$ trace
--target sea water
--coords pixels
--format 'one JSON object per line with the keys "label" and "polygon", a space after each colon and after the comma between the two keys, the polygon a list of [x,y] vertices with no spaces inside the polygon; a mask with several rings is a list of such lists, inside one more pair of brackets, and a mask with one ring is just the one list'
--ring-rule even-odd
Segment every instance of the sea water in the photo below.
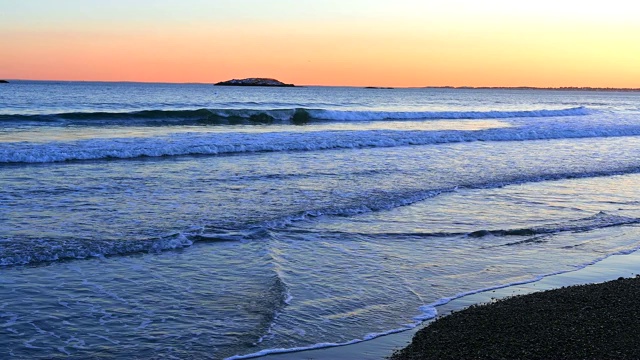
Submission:
{"label": "sea water", "polygon": [[260,88],[215,87],[207,84],[159,84],[14,81],[0,86],[0,358],[170,358],[235,359],[272,353],[353,343],[412,328],[435,314],[435,306],[466,293],[533,281],[547,275],[576,270],[614,254],[630,252],[640,248],[640,93],[622,92],[462,89],[375,89],[332,87]]}

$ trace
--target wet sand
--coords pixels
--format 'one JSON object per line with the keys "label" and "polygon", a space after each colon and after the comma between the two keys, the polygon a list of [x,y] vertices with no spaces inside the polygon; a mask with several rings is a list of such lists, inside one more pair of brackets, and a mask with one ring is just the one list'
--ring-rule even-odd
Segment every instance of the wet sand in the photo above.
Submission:
{"label": "wet sand", "polygon": [[[626,255],[614,255],[581,269],[547,277],[535,282],[512,286],[474,294],[461,297],[438,307],[438,318],[443,319],[453,312],[457,313],[468,307],[515,296],[535,293],[569,286],[610,281],[621,277],[630,278],[640,274],[640,250]],[[409,345],[416,333],[431,326],[435,321],[429,320],[420,327],[403,332],[389,335],[353,345],[270,355],[261,358],[267,360],[294,360],[302,359],[325,360],[349,360],[353,359],[372,360],[380,360],[387,359],[394,353]],[[608,356],[604,359],[615,359],[615,356]],[[560,357],[552,357],[549,359],[563,359]],[[640,312],[637,312],[639,321],[640,321]]]}

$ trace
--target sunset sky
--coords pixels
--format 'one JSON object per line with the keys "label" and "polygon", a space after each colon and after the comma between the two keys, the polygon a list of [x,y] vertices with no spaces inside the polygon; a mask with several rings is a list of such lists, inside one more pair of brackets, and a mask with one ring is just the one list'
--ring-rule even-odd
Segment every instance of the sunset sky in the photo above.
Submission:
{"label": "sunset sky", "polygon": [[285,82],[303,85],[394,86],[542,86],[640,87],[640,3],[626,0],[591,1],[555,0],[518,1],[417,0],[34,0],[0,0],[0,79],[21,79],[186,82],[212,82],[245,77],[273,77]]}

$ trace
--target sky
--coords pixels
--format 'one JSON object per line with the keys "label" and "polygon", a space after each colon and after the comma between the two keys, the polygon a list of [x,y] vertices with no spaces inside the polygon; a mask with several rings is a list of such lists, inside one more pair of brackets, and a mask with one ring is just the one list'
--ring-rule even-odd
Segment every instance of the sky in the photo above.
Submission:
{"label": "sky", "polygon": [[640,2],[624,0],[592,1],[557,0],[513,1],[494,0],[181,0],[0,0],[0,79],[113,81],[186,82],[211,83],[235,78],[267,77],[301,85],[384,86],[526,86],[549,87],[574,86],[609,87],[640,87]]}

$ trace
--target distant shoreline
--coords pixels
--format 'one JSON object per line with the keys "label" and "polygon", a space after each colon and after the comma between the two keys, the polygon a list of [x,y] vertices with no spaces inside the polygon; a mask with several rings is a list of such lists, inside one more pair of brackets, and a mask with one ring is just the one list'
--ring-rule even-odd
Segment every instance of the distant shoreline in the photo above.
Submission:
{"label": "distant shoreline", "polygon": [[[640,88],[610,87],[579,87],[575,86],[559,87],[545,87],[523,86],[392,86],[377,86],[339,85],[326,85],[300,84],[295,87],[337,87],[377,89],[440,89],[463,90],[535,90],[558,91],[591,91],[614,92],[640,92]],[[25,79],[9,79],[4,81],[11,83],[20,82],[33,82],[86,83],[116,83],[165,84],[188,85],[210,85],[216,83],[208,82],[165,82],[159,81],[155,82],[145,81],[132,81],[128,80],[118,81],[90,80],[47,80]]]}
{"label": "distant shoreline", "polygon": [[460,89],[464,90],[468,89],[473,90],[541,90],[564,91],[600,91],[623,92],[640,92],[640,88],[632,88],[590,87],[531,87],[527,86],[507,87],[503,87],[483,86],[479,87],[465,86],[453,87],[455,86],[427,86],[423,88],[432,89]]}

